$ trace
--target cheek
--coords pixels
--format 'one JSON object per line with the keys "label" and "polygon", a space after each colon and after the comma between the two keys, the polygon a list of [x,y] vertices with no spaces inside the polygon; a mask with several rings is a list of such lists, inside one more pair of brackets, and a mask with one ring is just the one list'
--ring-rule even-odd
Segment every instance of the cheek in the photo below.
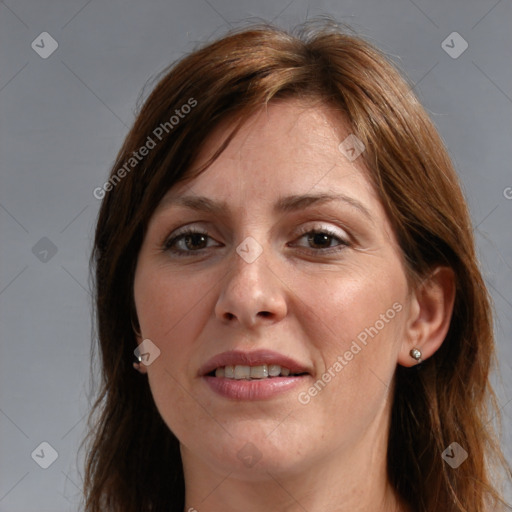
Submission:
{"label": "cheek", "polygon": [[[356,414],[364,415],[366,411],[371,410],[370,403],[377,405],[388,391],[396,366],[397,355],[401,345],[401,335],[405,314],[404,306],[406,289],[405,282],[399,275],[392,275],[381,272],[379,277],[354,272],[351,278],[343,277],[324,281],[323,293],[312,285],[304,295],[311,306],[309,315],[304,317],[303,328],[318,354],[317,378],[327,384],[318,395],[323,395],[319,402],[328,407],[342,407]],[[316,390],[310,390],[315,397]]]}
{"label": "cheek", "polygon": [[160,268],[156,268],[152,271],[142,270],[135,275],[134,294],[137,313],[143,336],[151,339],[163,350],[170,344],[180,345],[179,340],[183,338],[183,331],[188,332],[187,338],[192,338],[194,326],[199,325],[198,319],[201,313],[201,303],[209,287],[204,282],[200,287],[192,279],[181,276],[177,273],[170,273]]}
{"label": "cheek", "polygon": [[136,277],[134,288],[136,306],[143,339],[148,338],[160,348],[160,355],[147,369],[148,378],[156,405],[165,421],[171,420],[172,411],[181,410],[191,398],[182,391],[188,387],[188,378],[197,370],[192,366],[198,349],[195,340],[200,338],[201,330],[208,317],[205,307],[208,298],[205,291],[209,289],[204,283],[200,286],[191,279],[175,273],[170,273],[161,268],[156,268],[150,272],[143,269]]}
{"label": "cheek", "polygon": [[[181,438],[194,426],[194,420],[201,417],[200,405],[191,398],[186,377],[190,369],[189,365],[197,348],[193,341],[199,337],[201,326],[201,307],[204,307],[205,291],[210,287],[194,285],[193,280],[156,267],[151,270],[142,268],[137,271],[134,286],[135,303],[143,338],[148,338],[160,348],[160,355],[147,369],[147,376],[154,402],[162,418],[172,432]],[[184,416],[183,411],[188,411]]]}
{"label": "cheek", "polygon": [[[346,272],[339,276],[334,275],[320,279],[314,277],[302,293],[302,299],[308,306],[309,314],[302,324],[309,337],[322,352],[334,358],[349,349],[352,341],[358,340],[362,342],[374,339],[387,340],[388,350],[396,339],[401,325],[402,313],[406,290],[405,281],[398,275],[394,276],[381,271],[378,275],[373,275],[364,269],[357,273],[354,268],[352,272]],[[384,348],[382,342],[373,347],[380,350]]]}

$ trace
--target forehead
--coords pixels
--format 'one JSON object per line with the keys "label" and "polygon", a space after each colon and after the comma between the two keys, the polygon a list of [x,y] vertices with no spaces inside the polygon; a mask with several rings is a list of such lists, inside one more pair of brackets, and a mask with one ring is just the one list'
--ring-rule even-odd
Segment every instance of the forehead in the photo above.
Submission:
{"label": "forehead", "polygon": [[[270,103],[247,119],[223,152],[208,169],[189,181],[177,184],[168,192],[163,202],[187,192],[227,199],[238,198],[243,201],[269,198],[275,196],[322,192],[350,192],[365,196],[367,200],[378,200],[370,183],[362,157],[350,161],[340,149],[340,144],[351,135],[350,127],[343,113],[323,103],[294,100],[280,100]],[[225,119],[207,138],[190,170],[191,174],[209,160],[234,127],[234,119]]]}
{"label": "forehead", "polygon": [[[264,165],[273,162],[282,166],[286,163],[303,165],[310,160],[318,163],[319,159],[333,161],[332,156],[338,157],[337,146],[350,132],[347,122],[341,112],[335,111],[323,103],[293,99],[271,102],[249,117],[242,126],[222,155],[225,160],[239,161],[241,165]],[[234,121],[227,119],[216,128],[205,142],[200,154],[198,160],[211,156],[232,127]]]}

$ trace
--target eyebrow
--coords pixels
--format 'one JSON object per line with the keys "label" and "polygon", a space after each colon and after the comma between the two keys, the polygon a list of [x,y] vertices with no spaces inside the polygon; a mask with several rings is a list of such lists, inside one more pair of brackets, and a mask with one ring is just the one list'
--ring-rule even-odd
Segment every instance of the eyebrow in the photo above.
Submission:
{"label": "eyebrow", "polygon": [[[304,209],[311,206],[323,204],[330,202],[340,201],[348,204],[358,210],[372,222],[374,221],[369,211],[361,202],[354,198],[341,194],[318,193],[318,194],[293,195],[280,198],[275,204],[273,210],[275,214],[280,214]],[[202,212],[218,215],[224,214],[229,208],[228,204],[223,201],[214,201],[207,197],[194,195],[192,196],[182,196],[165,198],[160,205],[161,208],[175,206],[179,206]]]}

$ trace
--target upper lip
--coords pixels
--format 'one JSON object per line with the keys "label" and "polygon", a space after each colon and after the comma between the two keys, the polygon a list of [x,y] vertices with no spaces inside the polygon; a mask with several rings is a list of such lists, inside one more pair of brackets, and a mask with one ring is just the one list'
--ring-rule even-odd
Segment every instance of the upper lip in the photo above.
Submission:
{"label": "upper lip", "polygon": [[312,373],[307,367],[289,357],[283,355],[273,351],[266,350],[250,351],[232,350],[216,355],[203,364],[199,370],[199,375],[204,376],[210,373],[220,367],[241,365],[252,366],[257,366],[265,364],[269,365],[272,364],[281,366],[289,369],[291,373],[297,374],[302,373]]}

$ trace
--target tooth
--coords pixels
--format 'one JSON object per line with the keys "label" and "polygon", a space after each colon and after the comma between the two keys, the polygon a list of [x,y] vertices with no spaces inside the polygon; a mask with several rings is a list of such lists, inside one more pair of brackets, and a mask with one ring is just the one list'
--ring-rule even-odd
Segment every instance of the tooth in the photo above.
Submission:
{"label": "tooth", "polygon": [[268,375],[271,377],[276,377],[280,375],[281,371],[281,366],[272,364],[273,365],[268,365]]}
{"label": "tooth", "polygon": [[263,379],[268,377],[289,376],[291,373],[290,369],[273,364],[269,365],[261,365],[252,367],[247,365],[229,365],[224,367],[220,367],[215,370],[215,377],[222,377],[239,380],[246,379]]}
{"label": "tooth", "polygon": [[250,377],[253,378],[260,379],[267,378],[269,375],[268,368],[266,364],[258,366],[250,367]]}
{"label": "tooth", "polygon": [[250,366],[240,365],[236,365],[234,368],[234,378],[238,380],[242,379],[246,379],[250,378],[251,374],[251,368]]}

